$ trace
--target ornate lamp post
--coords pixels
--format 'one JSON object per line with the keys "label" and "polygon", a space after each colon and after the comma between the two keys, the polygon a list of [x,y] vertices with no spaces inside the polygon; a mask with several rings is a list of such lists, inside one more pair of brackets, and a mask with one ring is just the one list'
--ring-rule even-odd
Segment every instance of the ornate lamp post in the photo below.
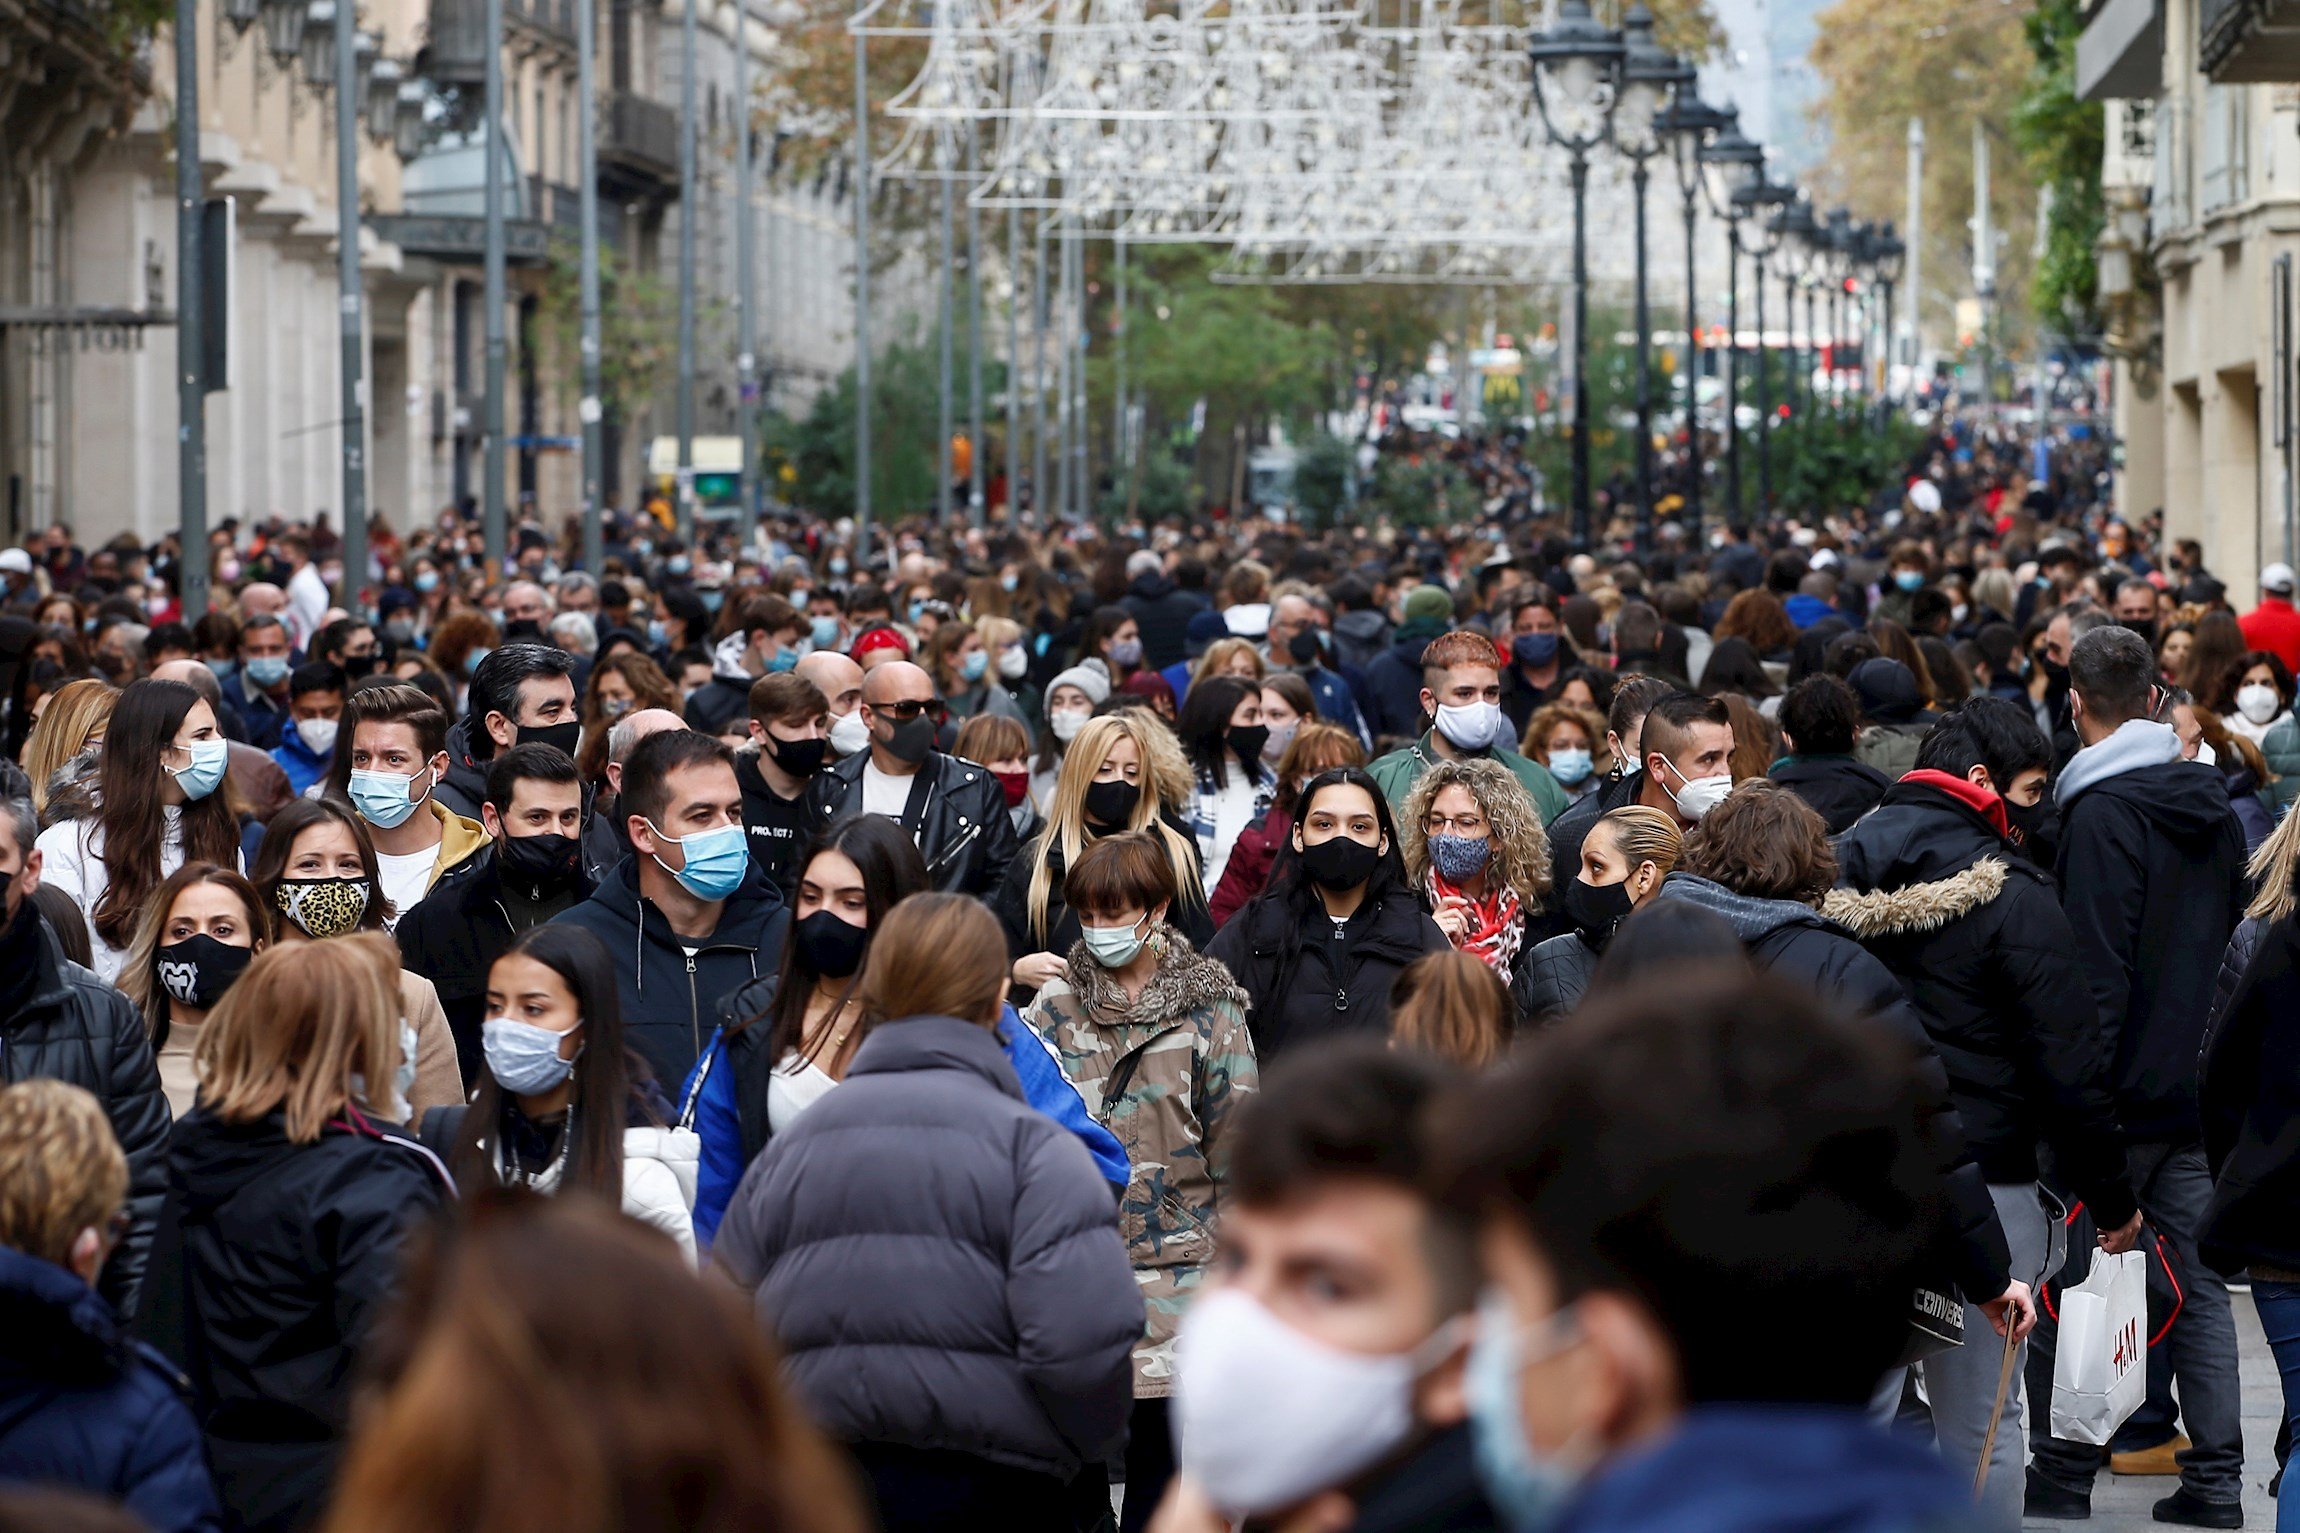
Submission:
{"label": "ornate lamp post", "polygon": [[1643,3],[1636,3],[1624,15],[1622,82],[1611,124],[1615,146],[1631,162],[1634,206],[1634,274],[1637,443],[1635,457],[1638,532],[1641,546],[1651,547],[1654,494],[1652,436],[1651,337],[1647,212],[1650,160],[1666,146],[1670,135],[1661,118],[1671,90],[1692,71],[1653,41],[1653,16]]}
{"label": "ornate lamp post", "polygon": [[1888,220],[1879,226],[1875,238],[1873,264],[1879,286],[1882,306],[1880,331],[1884,339],[1883,369],[1879,387],[1880,417],[1889,412],[1894,402],[1891,347],[1894,334],[1894,294],[1905,268],[1906,246],[1897,235],[1894,224]]}
{"label": "ornate lamp post", "polygon": [[1589,153],[1606,139],[1617,98],[1625,49],[1621,36],[1594,20],[1587,0],[1561,0],[1554,26],[1534,36],[1529,46],[1534,101],[1547,138],[1569,155],[1573,196],[1573,246],[1574,288],[1572,497],[1575,535],[1586,546],[1593,533],[1589,454],[1590,409],[1587,377],[1587,302],[1586,197]]}
{"label": "ornate lamp post", "polygon": [[[1820,228],[1813,215],[1809,200],[1801,193],[1773,218],[1772,231],[1779,237],[1774,252],[1780,254],[1785,303],[1784,334],[1788,368],[1785,402],[1793,415],[1797,412],[1797,374],[1802,364],[1795,334],[1798,292]],[[1812,393],[1808,374],[1806,407],[1812,404]],[[1807,340],[1811,340],[1811,328],[1808,324]]]}
{"label": "ornate lamp post", "polygon": [[1678,79],[1674,101],[1663,119],[1681,195],[1685,243],[1686,290],[1685,294],[1686,362],[1685,416],[1687,439],[1687,503],[1694,545],[1699,545],[1703,505],[1703,465],[1698,403],[1701,353],[1697,304],[1696,218],[1704,180],[1704,159],[1717,136],[1733,121],[1730,114],[1707,105],[1699,98],[1696,72],[1687,67]]}
{"label": "ornate lamp post", "polygon": [[1740,132],[1737,108],[1722,111],[1723,125],[1699,157],[1709,174],[1704,178],[1713,214],[1726,220],[1728,241],[1728,365],[1725,422],[1726,433],[1729,516],[1737,526],[1745,517],[1741,488],[1741,435],[1738,424],[1741,354],[1738,325],[1738,276],[1740,257],[1747,252],[1742,240],[1742,223],[1761,210],[1753,199],[1763,183],[1764,150]]}

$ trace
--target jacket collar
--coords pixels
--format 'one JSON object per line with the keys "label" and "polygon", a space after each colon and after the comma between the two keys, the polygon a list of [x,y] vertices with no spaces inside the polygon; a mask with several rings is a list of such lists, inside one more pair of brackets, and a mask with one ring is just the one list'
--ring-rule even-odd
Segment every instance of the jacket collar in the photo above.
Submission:
{"label": "jacket collar", "polygon": [[1244,1011],[1249,998],[1221,963],[1202,957],[1179,931],[1163,923],[1153,930],[1153,939],[1164,943],[1153,976],[1140,995],[1130,1001],[1109,971],[1094,959],[1082,940],[1074,944],[1067,958],[1067,973],[1047,988],[1061,987],[1074,996],[1084,1018],[1097,1026],[1132,1030],[1150,1028],[1161,1032],[1179,1024],[1193,1012],[1228,999]]}
{"label": "jacket collar", "polygon": [[21,1252],[0,1247],[0,1336],[9,1337],[0,1366],[10,1364],[62,1381],[89,1383],[126,1369],[132,1353],[112,1307],[75,1274],[65,1268]]}
{"label": "jacket collar", "polygon": [[1960,776],[1939,770],[1919,768],[1903,775],[1898,785],[1929,789],[1952,798],[1977,814],[1989,824],[2000,837],[2009,835],[2009,827],[2003,798],[1998,792],[1981,787]]}
{"label": "jacket collar", "polygon": [[2134,718],[2120,725],[2112,734],[2076,752],[2062,772],[2055,789],[2055,799],[2064,809],[2081,793],[2117,775],[2178,760],[2181,755],[2180,741],[2171,726]]}
{"label": "jacket collar", "polygon": [[929,1016],[890,1020],[875,1025],[858,1049],[845,1077],[850,1080],[866,1075],[907,1073],[926,1070],[952,1070],[977,1075],[1017,1101],[1025,1100],[1021,1085],[993,1030],[950,1017]]}

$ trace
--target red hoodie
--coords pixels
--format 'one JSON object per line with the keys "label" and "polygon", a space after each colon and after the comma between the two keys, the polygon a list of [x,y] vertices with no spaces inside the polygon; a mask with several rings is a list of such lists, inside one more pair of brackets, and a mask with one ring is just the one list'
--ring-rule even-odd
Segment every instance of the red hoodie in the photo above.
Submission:
{"label": "red hoodie", "polygon": [[1899,780],[1904,783],[1916,783],[1931,787],[1959,800],[1982,815],[2002,837],[2011,835],[2003,797],[1993,790],[1981,787],[1962,777],[1935,769],[1918,768],[1907,773]]}

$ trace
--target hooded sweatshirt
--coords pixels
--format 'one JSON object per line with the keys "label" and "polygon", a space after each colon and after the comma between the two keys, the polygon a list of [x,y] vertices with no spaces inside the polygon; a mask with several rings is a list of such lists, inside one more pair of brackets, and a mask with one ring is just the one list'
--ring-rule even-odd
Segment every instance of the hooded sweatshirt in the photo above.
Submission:
{"label": "hooded sweatshirt", "polygon": [[748,635],[739,631],[722,639],[713,651],[712,677],[687,700],[683,716],[687,726],[702,733],[713,735],[725,734],[748,718],[748,695],[755,678],[744,665],[749,650]]}
{"label": "hooded sweatshirt", "polygon": [[2196,1083],[2200,1048],[2220,955],[2248,900],[2243,833],[2218,770],[2180,757],[2179,739],[2169,726],[2134,719],[2072,757],[2055,790],[2062,816],[2059,869],[2063,905],[2075,934],[2078,956],[2099,1006],[2123,1128],[2133,1142],[2189,1144],[2200,1137]]}

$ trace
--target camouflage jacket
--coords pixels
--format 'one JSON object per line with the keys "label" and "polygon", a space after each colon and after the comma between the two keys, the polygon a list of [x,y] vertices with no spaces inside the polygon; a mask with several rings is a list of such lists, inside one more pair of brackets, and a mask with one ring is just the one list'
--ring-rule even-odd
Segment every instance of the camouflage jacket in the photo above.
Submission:
{"label": "camouflage jacket", "polygon": [[1226,1172],[1226,1130],[1239,1093],[1257,1089],[1258,1071],[1246,1022],[1247,998],[1223,965],[1198,953],[1178,931],[1162,924],[1151,939],[1162,945],[1158,967],[1140,996],[1131,1003],[1109,973],[1078,943],[1067,957],[1067,972],[1040,992],[1026,1019],[1053,1050],[1090,1112],[1126,1146],[1133,1173],[1121,1205],[1121,1223],[1148,1312],[1145,1338],[1135,1351],[1135,1396],[1159,1398],[1172,1393],[1174,1340],[1182,1313],[1214,1253],[1214,1221]]}

